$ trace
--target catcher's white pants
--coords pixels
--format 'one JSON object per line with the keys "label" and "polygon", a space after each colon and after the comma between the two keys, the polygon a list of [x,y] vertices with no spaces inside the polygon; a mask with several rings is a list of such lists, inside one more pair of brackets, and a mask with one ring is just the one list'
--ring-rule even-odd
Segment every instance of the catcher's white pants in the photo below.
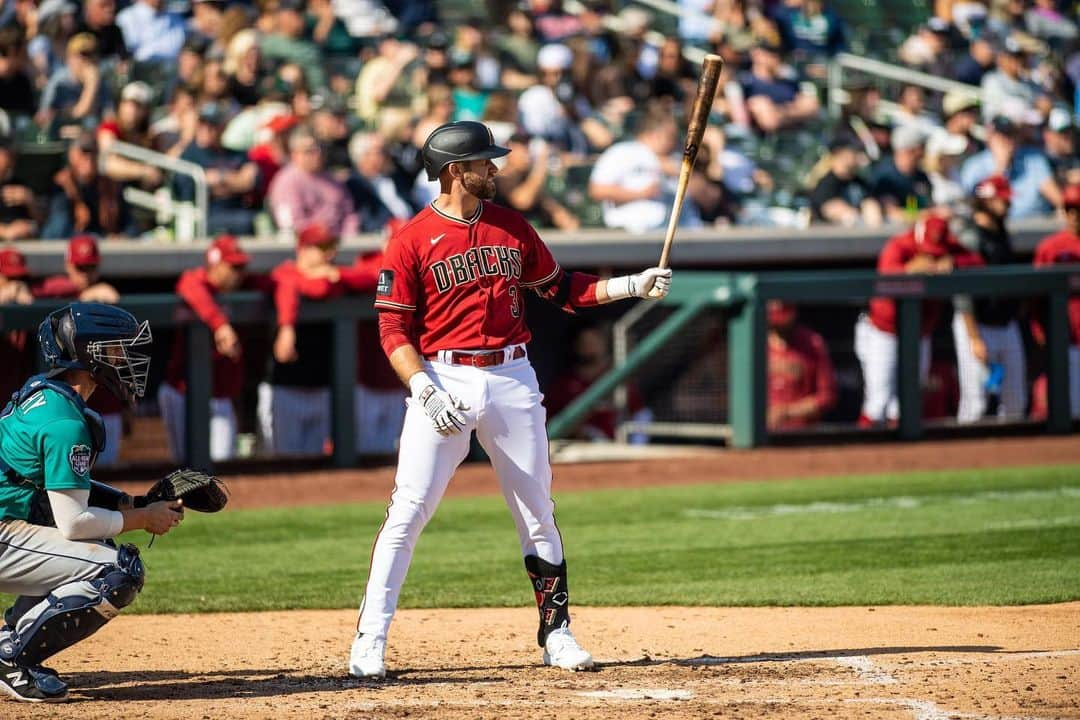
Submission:
{"label": "catcher's white pants", "polygon": [[[855,327],[854,349],[862,369],[864,385],[862,416],[873,422],[899,419],[898,384],[898,340],[896,335],[881,330],[872,324],[868,316],[864,314],[859,317]],[[920,386],[925,385],[929,371],[931,346],[928,336],[920,339],[919,358],[919,368]]]}
{"label": "catcher's white pants", "polygon": [[[997,413],[998,418],[1018,419],[1023,417],[1027,407],[1027,370],[1021,335],[1017,322],[1013,321],[1004,327],[979,324],[978,328],[987,350],[987,362],[1001,364],[1004,370]],[[962,423],[975,422],[986,414],[988,397],[985,385],[989,374],[989,367],[974,357],[963,317],[955,312],[952,326],[957,356],[960,396],[957,420]]]}
{"label": "catcher's white pants", "polygon": [[356,452],[363,454],[392,454],[397,448],[397,441],[403,426],[406,410],[406,392],[404,388],[397,390],[374,389],[357,384],[355,393]]}
{"label": "catcher's white pants", "polygon": [[264,446],[274,454],[285,455],[319,455],[323,453],[330,434],[330,388],[307,388],[273,385],[264,382],[258,385],[257,415]]}
{"label": "catcher's white pants", "polygon": [[[159,388],[158,397],[159,408],[166,427],[168,441],[173,458],[179,462],[184,461],[185,455],[186,423],[186,396],[168,383],[162,383]],[[235,454],[237,422],[232,402],[229,398],[210,398],[210,453],[212,461],[230,460]]]}
{"label": "catcher's white pants", "polygon": [[56,527],[39,526],[20,520],[6,519],[0,521],[0,592],[31,597],[44,596],[58,587],[70,582],[96,578],[104,566],[117,561],[117,549],[102,541],[90,540],[67,540]]}
{"label": "catcher's white pants", "polygon": [[[446,438],[437,433],[423,407],[409,398],[401,439],[397,474],[385,520],[376,538],[358,628],[359,632],[385,637],[393,617],[417,539],[435,511],[455,470],[468,453],[472,430],[491,459],[517,530],[523,555],[536,555],[553,565],[563,562],[562,542],[554,518],[554,504],[550,496],[551,472],[545,423],[546,415],[534,370],[526,357],[499,366],[485,369],[427,361],[424,368],[439,387],[466,403],[466,430]],[[446,563],[465,562],[466,548],[445,548]]]}

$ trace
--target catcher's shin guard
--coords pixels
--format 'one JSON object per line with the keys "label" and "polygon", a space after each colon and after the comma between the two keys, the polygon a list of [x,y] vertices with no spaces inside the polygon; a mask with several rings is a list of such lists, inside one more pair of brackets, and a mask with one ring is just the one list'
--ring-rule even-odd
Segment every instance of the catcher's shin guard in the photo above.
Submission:
{"label": "catcher's shin guard", "polygon": [[55,589],[39,603],[20,617],[9,635],[0,639],[0,658],[22,666],[35,666],[62,650],[92,635],[134,600],[143,587],[145,572],[137,547],[126,543],[119,548],[116,563],[105,566],[95,579],[68,583]]}
{"label": "catcher's shin guard", "polygon": [[565,558],[559,565],[551,564],[534,555],[524,557],[525,566],[532,584],[539,612],[540,619],[537,639],[540,646],[544,647],[548,634],[555,629],[568,626],[570,622],[569,611],[569,599]]}

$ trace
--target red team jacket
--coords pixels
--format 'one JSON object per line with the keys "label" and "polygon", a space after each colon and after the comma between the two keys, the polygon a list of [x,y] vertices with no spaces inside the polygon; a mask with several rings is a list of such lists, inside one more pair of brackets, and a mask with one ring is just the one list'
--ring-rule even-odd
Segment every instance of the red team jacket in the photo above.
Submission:
{"label": "red team jacket", "polygon": [[[823,413],[833,406],[836,400],[836,384],[833,369],[824,340],[819,334],[803,326],[795,325],[786,344],[773,341],[771,337],[767,344],[768,380],[768,406],[792,403],[810,396],[816,396],[819,407]],[[785,428],[796,428],[809,426],[817,420],[805,420],[789,419],[781,425]]]}
{"label": "red team jacket", "polygon": [[[1063,230],[1042,240],[1035,250],[1034,261],[1034,266],[1051,266],[1057,264],[1080,263],[1080,237],[1068,230]],[[1080,345],[1080,294],[1072,294],[1068,302],[1068,313],[1072,345]],[[1041,323],[1034,319],[1035,331],[1045,337]]]}
{"label": "red team jacket", "polygon": [[[877,269],[880,274],[903,274],[905,264],[920,254],[927,254],[939,259],[951,254],[956,268],[979,266],[985,264],[980,256],[964,247],[945,229],[941,235],[916,241],[916,229],[913,228],[890,239],[879,254]],[[896,334],[896,308],[893,299],[873,298],[869,305],[869,318],[874,326],[885,333]],[[923,301],[922,306],[922,319],[921,334],[925,337],[931,335],[938,322],[944,306],[941,301]],[[937,218],[926,221],[928,225],[932,225]]]}
{"label": "red team jacket", "polygon": [[472,350],[495,349],[528,342],[532,336],[525,322],[521,289],[536,289],[547,299],[568,309],[595,303],[595,276],[572,272],[563,284],[563,271],[537,233],[520,213],[483,200],[471,220],[461,220],[445,214],[429,204],[391,238],[378,280],[375,305],[380,311],[380,325],[383,348],[388,356],[404,343],[412,342],[425,357],[441,350]]}

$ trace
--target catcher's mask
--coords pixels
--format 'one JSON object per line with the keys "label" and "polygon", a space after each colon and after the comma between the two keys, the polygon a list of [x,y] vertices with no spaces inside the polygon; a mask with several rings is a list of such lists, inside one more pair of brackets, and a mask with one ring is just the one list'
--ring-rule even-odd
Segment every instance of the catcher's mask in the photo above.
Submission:
{"label": "catcher's mask", "polygon": [[139,323],[131,313],[115,306],[98,303],[73,303],[50,314],[39,327],[38,338],[44,360],[52,375],[71,369],[89,370],[96,382],[106,387],[117,398],[131,405],[145,393],[151,356],[133,349],[151,345],[152,339],[148,321]]}

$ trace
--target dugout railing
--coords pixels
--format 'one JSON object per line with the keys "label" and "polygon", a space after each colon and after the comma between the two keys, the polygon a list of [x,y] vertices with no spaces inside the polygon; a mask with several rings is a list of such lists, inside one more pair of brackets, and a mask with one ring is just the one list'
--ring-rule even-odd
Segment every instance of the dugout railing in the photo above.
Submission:
{"label": "dugout railing", "polygon": [[[121,305],[141,320],[148,320],[156,339],[161,338],[164,331],[183,328],[186,335],[187,390],[186,395],[186,457],[189,464],[198,467],[211,467],[210,440],[211,353],[213,342],[210,331],[176,295],[168,294],[124,295]],[[332,346],[326,350],[331,356],[331,414],[332,464],[336,467],[350,467],[356,463],[355,396],[357,357],[357,321],[376,317],[369,295],[302,304],[298,324],[329,323],[332,327]],[[254,292],[238,292],[222,296],[221,304],[233,325],[269,325],[274,319],[274,308],[264,295]],[[49,312],[63,306],[67,302],[37,301],[27,305],[0,305],[0,331],[25,330],[35,333],[42,320]],[[377,346],[370,352],[382,352]]]}
{"label": "dugout railing", "polygon": [[706,427],[693,423],[641,425],[634,430],[660,435],[688,437],[722,437],[738,448],[758,447],[769,441],[766,426],[767,338],[766,303],[772,299],[792,302],[863,303],[874,297],[892,298],[897,304],[899,421],[894,434],[904,440],[918,439],[924,433],[919,368],[921,304],[924,300],[947,300],[956,295],[1025,297],[1043,300],[1046,311],[1046,369],[1048,386],[1046,431],[1065,434],[1072,430],[1068,393],[1069,331],[1067,309],[1069,293],[1080,293],[1080,265],[1036,269],[1025,266],[972,269],[941,275],[880,275],[871,271],[820,271],[749,273],[713,273],[680,271],[667,299],[653,306],[668,307],[672,312],[626,353],[615,352],[621,361],[548,423],[551,439],[567,438],[595,406],[613,394],[651,359],[662,353],[706,311],[720,309],[726,323],[728,424]]}

